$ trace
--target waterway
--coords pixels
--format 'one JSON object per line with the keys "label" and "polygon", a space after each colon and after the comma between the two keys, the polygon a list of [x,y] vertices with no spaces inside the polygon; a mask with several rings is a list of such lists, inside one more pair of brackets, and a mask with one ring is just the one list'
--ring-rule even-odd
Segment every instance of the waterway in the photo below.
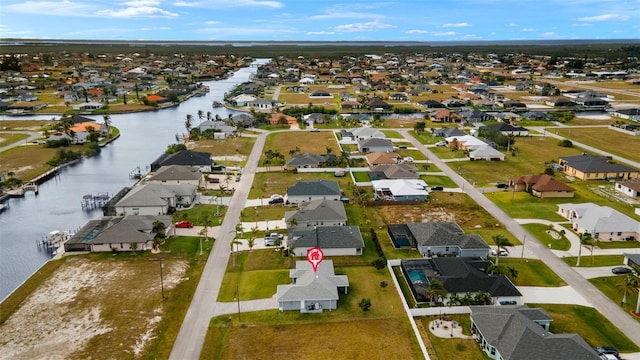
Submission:
{"label": "waterway", "polygon": [[[37,247],[37,242],[53,230],[74,231],[81,227],[88,221],[102,217],[101,209],[86,210],[81,207],[82,195],[104,193],[113,196],[123,188],[135,184],[128,176],[138,167],[144,172],[150,163],[163,153],[170,144],[176,143],[176,135],[186,132],[184,125],[187,113],[192,115],[194,124],[198,123],[198,110],[225,118],[238,112],[224,108],[212,108],[212,101],[222,101],[225,92],[229,92],[237,85],[250,80],[257,67],[247,67],[237,71],[225,80],[204,82],[211,90],[206,96],[194,97],[173,108],[150,112],[111,115],[112,124],[120,129],[121,137],[104,148],[98,156],[85,159],[60,171],[58,175],[39,186],[39,195],[27,191],[24,198],[15,198],[8,201],[9,208],[0,215],[0,301],[2,301],[52,257],[47,251]],[[87,116],[102,123],[102,116]],[[49,115],[27,119],[52,119]],[[14,120],[19,118],[1,117],[0,121],[8,119]],[[255,63],[264,63],[268,60],[260,59]]]}

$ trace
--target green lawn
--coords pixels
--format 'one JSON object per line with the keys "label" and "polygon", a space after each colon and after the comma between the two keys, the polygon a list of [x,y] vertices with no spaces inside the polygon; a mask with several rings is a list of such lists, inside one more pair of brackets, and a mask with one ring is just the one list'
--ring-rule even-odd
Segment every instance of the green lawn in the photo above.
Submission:
{"label": "green lawn", "polygon": [[[595,267],[612,266],[623,265],[624,255],[600,255],[590,256],[589,250],[583,249],[583,253],[581,255],[581,262],[580,267]],[[564,257],[563,260],[571,266],[575,266],[577,262],[577,257]]]}
{"label": "green lawn", "polygon": [[596,246],[602,249],[617,249],[632,248],[636,248],[640,247],[640,242],[636,240],[637,241],[598,241]]}
{"label": "green lawn", "polygon": [[[621,275],[616,275],[612,276],[602,277],[589,279],[589,281],[616,304],[621,304],[623,297],[623,291],[619,288],[624,282],[625,276]],[[635,311],[636,304],[638,300],[638,292],[627,294],[627,302],[622,307],[626,312]],[[633,317],[637,320],[640,320],[636,317]]]}
{"label": "green lawn", "polygon": [[[443,147],[432,147],[428,149],[433,153],[433,154],[442,159],[466,159],[464,152],[455,148]],[[451,167],[455,169],[455,167],[458,163],[454,164],[456,165],[450,164]],[[466,163],[471,161],[463,161],[459,163]]]}
{"label": "green lawn", "polygon": [[248,199],[267,198],[272,194],[286,194],[287,188],[299,181],[307,181],[320,179],[334,181],[338,182],[340,189],[346,193],[350,198],[353,195],[350,189],[353,185],[351,177],[347,176],[343,177],[335,177],[333,172],[321,173],[295,173],[287,171],[272,171],[270,172],[261,172],[255,174],[254,182],[249,193]]}
{"label": "green lawn", "polygon": [[356,182],[369,182],[370,180],[369,176],[367,175],[370,173],[366,172],[353,172],[353,176]]}
{"label": "green lawn", "polygon": [[638,149],[640,146],[640,138],[613,130],[606,128],[563,128],[561,127],[548,130],[581,143],[586,144],[613,154],[638,162],[640,162],[640,153],[631,149]]}
{"label": "green lawn", "polygon": [[545,264],[541,260],[535,259],[522,259],[518,258],[500,257],[500,268],[508,266],[515,268],[518,272],[517,278],[513,281],[516,286],[536,286],[557,287],[566,285],[563,280],[559,277]]}
{"label": "green lawn", "polygon": [[386,137],[387,138],[399,139],[403,139],[403,137],[401,134],[394,130],[381,130],[382,132]]}
{"label": "green lawn", "polygon": [[622,352],[635,352],[640,351],[640,349],[615,326],[594,308],[575,305],[541,304],[527,304],[531,307],[537,307],[542,308],[552,317],[553,321],[550,329],[552,333],[576,333],[582,336],[587,343],[592,347],[604,345],[613,346]]}
{"label": "green lawn", "polygon": [[[430,345],[426,347],[432,358],[441,359],[453,359],[451,354],[455,354],[455,360],[483,360],[489,358],[481,349],[478,343],[473,339],[449,338],[441,338],[433,335],[429,329],[429,324],[439,317],[423,317],[415,319],[422,327],[427,335]],[[463,330],[463,334],[470,336],[470,318],[469,314],[461,314],[457,315],[446,315],[449,319],[454,320],[459,323]]]}
{"label": "green lawn", "polygon": [[[423,175],[419,178],[423,180],[431,187],[432,186],[438,185],[442,186],[446,188],[454,188],[458,186],[450,178],[446,176],[427,175]],[[434,170],[432,171],[436,171],[438,170]]]}
{"label": "green lawn", "polygon": [[428,145],[430,144],[434,144],[439,141],[443,139],[432,135],[431,131],[427,130],[423,132],[419,133],[413,130],[409,131],[409,133],[421,143],[424,144]]}
{"label": "green lawn", "polygon": [[560,237],[560,239],[557,239],[548,234],[547,231],[551,230],[555,231],[548,226],[543,224],[537,224],[534,223],[530,224],[524,224],[523,227],[537,239],[551,249],[556,250],[561,250],[565,251],[570,249],[571,245],[570,241],[566,237],[560,233],[556,232]]}

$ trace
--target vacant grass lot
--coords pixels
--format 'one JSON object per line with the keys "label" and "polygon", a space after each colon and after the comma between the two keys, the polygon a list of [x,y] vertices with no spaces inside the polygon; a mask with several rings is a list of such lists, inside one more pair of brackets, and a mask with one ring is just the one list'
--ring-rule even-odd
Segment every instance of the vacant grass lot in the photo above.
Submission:
{"label": "vacant grass lot", "polygon": [[338,182],[341,190],[349,196],[352,195],[352,191],[353,185],[350,177],[335,177],[333,172],[321,173],[295,173],[287,171],[275,171],[271,172],[263,172],[255,174],[254,183],[249,193],[249,198],[251,199],[268,197],[272,194],[285,194],[288,187],[293,185],[299,181],[307,181],[320,179],[334,181]]}
{"label": "vacant grass lot", "polygon": [[[56,149],[50,148],[45,148],[44,145],[31,145],[15,147],[0,153],[0,172],[5,174],[9,172],[14,172],[14,177],[22,180],[26,182],[47,171],[53,168],[45,163],[56,154]],[[81,151],[82,146],[74,146],[67,148],[75,151]]]}
{"label": "vacant grass lot", "polygon": [[[14,358],[58,357],[62,358],[125,359],[141,356],[149,358],[167,358],[185,315],[211,247],[211,243],[205,244],[206,255],[199,256],[199,238],[189,237],[169,238],[161,247],[163,254],[141,253],[95,254],[71,256],[59,261],[53,261],[47,264],[3,302],[0,323],[0,336],[3,340],[3,355],[12,354]],[[161,300],[161,284],[158,260],[163,257],[165,301]]]}
{"label": "vacant grass lot", "polygon": [[[583,249],[583,252],[581,258],[580,267],[592,267],[615,266],[623,266],[624,256],[622,255],[595,255],[592,257],[587,249]],[[567,264],[571,266],[575,266],[577,262],[577,257],[564,257],[563,259]]]}
{"label": "vacant grass lot", "polygon": [[527,304],[531,307],[536,307],[543,308],[553,319],[550,329],[552,333],[576,333],[582,336],[587,343],[592,347],[604,345],[613,346],[617,348],[620,352],[635,352],[640,350],[634,343],[625,336],[621,331],[594,308],[575,305],[541,304]]}
{"label": "vacant grass lot", "polygon": [[[350,284],[347,295],[341,295],[337,310],[324,312],[320,314],[301,314],[295,311],[279,312],[274,310],[242,314],[242,321],[238,323],[237,316],[223,316],[212,320],[205,342],[201,358],[206,359],[248,359],[271,358],[283,356],[301,359],[325,359],[328,353],[335,353],[350,359],[370,359],[372,354],[384,354],[390,358],[418,359],[423,357],[403,311],[401,303],[393,286],[380,287],[380,282],[384,280],[392,283],[387,269],[377,270],[370,266],[336,268],[336,273],[348,275]],[[356,305],[364,297],[371,299],[372,306],[370,311],[364,312]]]}
{"label": "vacant grass lot", "polygon": [[[454,188],[458,186],[447,176],[425,175],[423,175],[419,178],[423,180],[430,186],[434,186],[438,185],[442,186],[446,188]],[[439,169],[433,169],[433,165],[430,165],[430,171],[436,171]]]}
{"label": "vacant grass lot", "polygon": [[537,239],[548,247],[553,250],[561,250],[565,251],[570,249],[571,245],[570,241],[563,235],[557,232],[561,239],[557,239],[548,234],[549,226],[542,224],[524,224],[523,227]]}
{"label": "vacant grass lot", "polygon": [[[499,182],[507,182],[511,178],[526,175],[543,173],[548,163],[557,163],[560,156],[577,155],[581,153],[581,149],[571,148],[565,148],[557,145],[558,140],[547,137],[517,137],[514,145],[519,149],[514,157],[507,153],[504,161],[477,161],[457,162],[449,165],[466,179],[471,179],[475,182],[477,186]],[[442,151],[446,153],[446,150],[437,150]]]}
{"label": "vacant grass lot", "polygon": [[[517,278],[513,281],[516,286],[534,286],[557,287],[566,285],[566,283],[559,277],[545,264],[541,260],[535,259],[526,259],[501,257],[500,262],[500,267],[507,266],[515,268],[518,272]],[[512,254],[509,256],[516,256],[520,254]]]}
{"label": "vacant grass lot", "polygon": [[[603,294],[611,299],[615,304],[621,304],[624,295],[620,287],[623,286],[625,279],[625,275],[614,275],[610,276],[589,279],[590,282],[600,290]],[[638,292],[634,292],[627,295],[627,302],[622,307],[626,312],[635,311],[638,298]],[[633,316],[634,319],[640,321],[637,317]]]}
{"label": "vacant grass lot", "polygon": [[255,137],[249,137],[241,136],[239,137],[235,137],[222,140],[198,140],[195,144],[194,151],[209,152],[217,156],[241,156],[248,157],[255,142]]}
{"label": "vacant grass lot", "polygon": [[[309,152],[315,154],[327,154],[327,148],[331,148],[333,154],[340,155],[340,147],[337,143],[335,138],[331,132],[311,132],[306,131],[291,133],[287,132],[270,134],[267,138],[264,149],[264,153],[269,150],[280,152],[287,159],[291,158],[291,150],[299,149],[299,153],[304,153]],[[260,162],[262,165],[264,161],[264,155]]]}
{"label": "vacant grass lot", "polygon": [[640,152],[633,150],[640,148],[640,138],[606,128],[554,128],[552,131],[557,134],[578,142],[583,143],[607,152],[638,162],[640,162]]}

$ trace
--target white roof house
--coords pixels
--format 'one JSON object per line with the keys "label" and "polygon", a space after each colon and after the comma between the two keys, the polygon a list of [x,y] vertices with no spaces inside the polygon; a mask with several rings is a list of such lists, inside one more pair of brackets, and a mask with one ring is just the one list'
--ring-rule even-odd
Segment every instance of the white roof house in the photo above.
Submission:
{"label": "white roof house", "polygon": [[406,201],[425,201],[429,193],[428,186],[422,179],[385,179],[383,180],[375,180],[371,181],[376,199],[381,200]]}
{"label": "white roof house", "polygon": [[483,145],[479,146],[475,146],[471,147],[469,154],[469,158],[472,160],[490,160],[495,159],[504,160],[504,154],[499,151],[488,145]]}
{"label": "white roof house", "polygon": [[471,135],[465,135],[461,136],[453,136],[445,138],[445,139],[449,144],[458,142],[457,143],[461,145],[458,147],[470,148],[476,146],[488,146],[488,144],[481,140]]}
{"label": "white roof house", "polygon": [[573,229],[580,234],[585,233],[590,233],[594,239],[602,241],[627,240],[638,239],[640,236],[640,223],[632,218],[612,208],[591,203],[573,204],[569,202],[564,204],[558,204],[558,213],[564,217],[571,221]]}

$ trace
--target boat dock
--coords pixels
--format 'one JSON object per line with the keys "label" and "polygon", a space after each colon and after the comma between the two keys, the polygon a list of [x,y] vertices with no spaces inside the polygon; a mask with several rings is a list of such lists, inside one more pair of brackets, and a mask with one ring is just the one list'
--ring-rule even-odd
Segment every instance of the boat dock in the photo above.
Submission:
{"label": "boat dock", "polygon": [[82,209],[87,210],[92,210],[96,208],[101,208],[105,206],[109,201],[110,197],[108,193],[99,193],[95,195],[89,194],[84,195],[81,202]]}

